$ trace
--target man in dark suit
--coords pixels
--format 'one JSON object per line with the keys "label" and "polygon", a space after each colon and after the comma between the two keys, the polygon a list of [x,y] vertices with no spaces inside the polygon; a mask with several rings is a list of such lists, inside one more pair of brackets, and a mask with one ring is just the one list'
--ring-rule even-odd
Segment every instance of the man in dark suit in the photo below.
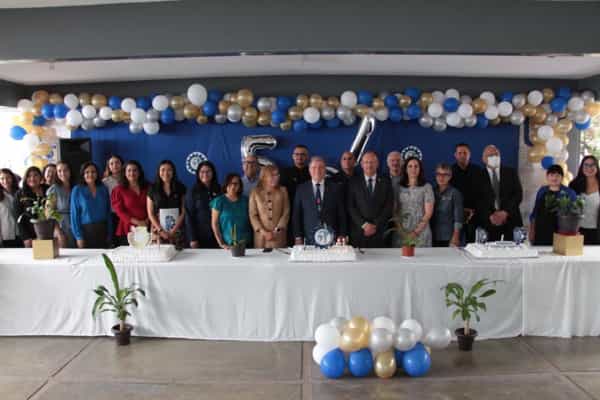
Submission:
{"label": "man in dark suit", "polygon": [[[308,163],[309,152],[307,146],[300,144],[294,147],[292,154],[293,165],[282,169],[281,172],[281,183],[287,190],[291,208],[290,212],[293,217],[294,199],[297,187],[311,178],[308,169]],[[288,228],[288,244],[291,245],[294,243],[293,230]]]}
{"label": "man in dark suit", "polygon": [[392,215],[394,198],[393,191],[389,177],[376,175],[379,164],[377,156],[374,152],[370,151],[364,154],[361,160],[362,174],[352,177],[349,182],[347,196],[347,206],[350,217],[350,242],[353,246],[366,248],[385,247],[384,238],[385,230]]}
{"label": "man in dark suit", "polygon": [[513,240],[513,229],[523,225],[519,206],[522,200],[522,187],[517,172],[513,168],[501,166],[500,151],[493,145],[488,145],[484,150],[482,159],[485,166],[481,179],[481,195],[476,204],[476,214],[478,225],[487,230],[489,242],[500,240],[503,234],[505,240]]}
{"label": "man in dark suit", "polygon": [[294,200],[293,215],[292,219],[295,244],[314,244],[313,234],[318,227],[326,225],[333,230],[337,238],[346,238],[347,232],[343,189],[342,185],[330,179],[325,181],[326,169],[326,163],[322,157],[314,156],[309,165],[310,180],[298,186]]}

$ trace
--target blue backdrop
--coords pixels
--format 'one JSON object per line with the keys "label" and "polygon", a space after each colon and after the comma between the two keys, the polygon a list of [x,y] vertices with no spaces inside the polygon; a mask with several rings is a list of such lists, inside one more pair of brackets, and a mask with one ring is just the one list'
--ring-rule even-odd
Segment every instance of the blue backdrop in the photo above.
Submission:
{"label": "blue backdrop", "polygon": [[[189,187],[196,180],[185,168],[186,156],[195,151],[202,152],[216,165],[220,182],[229,171],[241,172],[240,140],[244,135],[265,134],[274,136],[279,143],[275,150],[263,150],[261,154],[273,160],[280,166],[291,165],[291,152],[294,145],[303,144],[308,146],[311,154],[324,156],[329,165],[338,167],[339,158],[342,152],[349,149],[359,125],[348,127],[312,129],[299,133],[268,127],[247,128],[240,124],[215,124],[199,125],[193,121],[186,121],[167,126],[162,125],[160,133],[154,136],[130,133],[126,124],[110,124],[103,128],[86,132],[81,130],[73,131],[72,138],[88,137],[92,138],[93,160],[103,170],[107,156],[113,153],[120,155],[124,160],[135,159],[142,164],[148,180],[154,180],[158,163],[161,159],[170,159],[175,163],[180,180]],[[420,127],[416,121],[404,121],[397,123],[388,121],[378,122],[367,148],[380,154],[380,170],[385,171],[385,157],[389,151],[400,150],[410,145],[416,146],[422,151],[428,180],[432,181],[435,165],[439,162],[454,162],[454,145],[460,142],[466,142],[472,147],[472,162],[480,163],[482,150],[488,144],[494,144],[502,151],[502,164],[517,167],[519,141],[518,136],[519,128],[511,125],[503,125],[485,128],[450,128],[442,133]]]}

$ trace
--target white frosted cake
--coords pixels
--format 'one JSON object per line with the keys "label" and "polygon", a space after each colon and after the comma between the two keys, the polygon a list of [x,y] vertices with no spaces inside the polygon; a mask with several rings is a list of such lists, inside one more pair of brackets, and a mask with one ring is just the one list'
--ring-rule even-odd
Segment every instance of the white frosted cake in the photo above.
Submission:
{"label": "white frosted cake", "polygon": [[159,245],[149,245],[142,248],[136,248],[132,246],[122,246],[111,251],[110,257],[113,262],[118,263],[130,264],[153,263],[163,263],[171,261],[177,253],[174,245],[166,244]]}
{"label": "white frosted cake", "polygon": [[538,251],[524,244],[517,244],[513,242],[503,241],[493,242],[484,244],[474,243],[470,243],[464,248],[468,253],[477,258],[534,258],[538,257]]}
{"label": "white frosted cake", "polygon": [[291,262],[327,263],[346,262],[352,262],[357,260],[356,250],[351,246],[341,245],[337,245],[326,248],[322,248],[310,246],[297,245],[293,247],[289,260]]}

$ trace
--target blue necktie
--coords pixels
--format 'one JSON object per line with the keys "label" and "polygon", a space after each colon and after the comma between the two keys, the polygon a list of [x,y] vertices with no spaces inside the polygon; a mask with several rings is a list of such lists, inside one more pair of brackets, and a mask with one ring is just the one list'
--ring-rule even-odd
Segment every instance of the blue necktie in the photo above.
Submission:
{"label": "blue necktie", "polygon": [[321,203],[322,201],[320,187],[320,183],[316,183],[316,188],[315,201],[318,212],[321,212]]}

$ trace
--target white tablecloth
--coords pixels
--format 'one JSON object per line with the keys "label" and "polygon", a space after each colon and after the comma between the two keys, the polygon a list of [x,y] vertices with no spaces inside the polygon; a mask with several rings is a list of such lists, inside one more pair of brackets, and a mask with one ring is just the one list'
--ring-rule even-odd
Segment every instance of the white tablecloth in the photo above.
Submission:
{"label": "white tablecloth", "polygon": [[[590,289],[600,287],[600,274],[592,270],[592,260],[600,258],[598,251],[583,258],[547,256],[534,260],[476,260],[457,249],[418,249],[414,259],[400,258],[398,249],[368,249],[356,263],[324,264],[288,263],[287,255],[276,251],[267,254],[250,249],[247,257],[237,259],[222,250],[184,250],[171,263],[142,265],[117,265],[118,273],[125,284],[137,282],[147,291],[131,321],[136,327],[135,334],[145,336],[240,340],[311,340],[316,326],[336,316],[364,315],[369,318],[384,314],[399,322],[406,318],[417,318],[427,328],[435,326],[460,327],[460,321],[451,321],[440,288],[451,280],[469,285],[482,278],[504,280],[497,286],[498,294],[487,299],[488,313],[481,313],[481,322],[474,326],[483,338],[513,337],[521,334],[566,335],[598,335],[600,318],[595,309],[598,302],[586,303],[597,294]],[[0,253],[0,335],[106,335],[115,320],[111,313],[92,320],[91,313],[94,296],[92,289],[99,284],[112,285],[98,250],[61,250],[61,259],[46,261],[33,261],[29,249],[2,249]],[[554,299],[555,290],[563,290],[569,301],[556,301],[550,314],[543,298]],[[575,319],[564,323],[566,313]],[[563,278],[566,274],[572,276],[567,283]],[[588,293],[579,293],[580,288],[587,288]]]}

